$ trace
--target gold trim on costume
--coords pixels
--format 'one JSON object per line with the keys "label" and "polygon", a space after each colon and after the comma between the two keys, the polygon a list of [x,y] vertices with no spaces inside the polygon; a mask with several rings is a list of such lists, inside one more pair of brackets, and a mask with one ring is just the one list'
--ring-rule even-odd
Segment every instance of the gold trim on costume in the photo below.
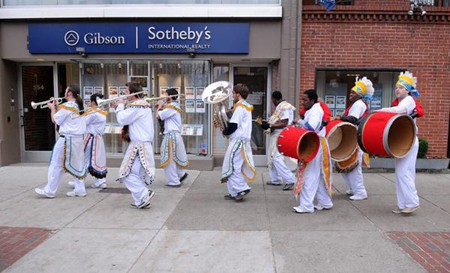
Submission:
{"label": "gold trim on costume", "polygon": [[242,107],[247,110],[247,111],[252,112],[254,108],[253,105],[246,105],[242,103],[239,102],[233,105],[233,111],[238,107]]}
{"label": "gold trim on costume", "polygon": [[91,109],[90,109],[83,113],[85,114],[82,115],[86,116],[84,115],[88,115],[94,112],[96,112],[105,116],[109,115],[108,114],[108,112],[104,110],[102,110],[98,108],[93,108]]}
{"label": "gold trim on costume", "polygon": [[71,107],[61,104],[57,106],[57,110],[60,110],[61,108],[72,112],[78,115],[80,115],[79,112],[79,110],[78,109],[74,107]]}
{"label": "gold trim on costume", "polygon": [[181,114],[183,114],[183,110],[179,108],[174,105],[170,104],[166,105],[165,105],[162,110],[167,109],[165,108],[170,108],[175,110],[176,111]]}

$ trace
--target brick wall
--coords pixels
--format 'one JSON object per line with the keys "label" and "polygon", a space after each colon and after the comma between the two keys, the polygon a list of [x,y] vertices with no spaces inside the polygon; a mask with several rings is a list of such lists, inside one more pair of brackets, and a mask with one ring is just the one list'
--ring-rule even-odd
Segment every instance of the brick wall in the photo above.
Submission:
{"label": "brick wall", "polygon": [[[437,18],[430,17],[422,19],[407,18],[403,13],[398,12],[382,18],[353,19],[346,19],[344,11],[339,17],[322,14],[328,18],[319,18],[316,11],[304,10],[303,17],[300,85],[302,90],[315,87],[315,67],[348,68],[406,68],[418,78],[418,89],[421,93],[420,101],[426,112],[426,116],[418,120],[419,136],[429,141],[429,148],[428,157],[446,157],[447,149],[450,103],[450,37],[449,8],[443,23]],[[380,4],[386,1],[363,0],[375,4]],[[359,8],[353,6],[353,11]]]}

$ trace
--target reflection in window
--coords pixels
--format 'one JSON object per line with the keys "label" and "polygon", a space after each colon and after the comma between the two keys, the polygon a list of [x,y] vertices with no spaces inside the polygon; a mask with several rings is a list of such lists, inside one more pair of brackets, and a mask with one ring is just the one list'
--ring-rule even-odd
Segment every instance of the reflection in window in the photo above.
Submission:
{"label": "reflection in window", "polygon": [[[224,137],[222,134],[221,130],[218,128],[213,127],[213,152],[215,155],[220,154],[225,154],[226,148],[228,144],[228,138]],[[230,74],[230,69],[228,65],[215,65],[213,71],[213,82],[222,81],[229,81]],[[231,107],[232,103],[231,101],[228,105]],[[230,102],[232,99],[230,97]]]}
{"label": "reflection in window", "polygon": [[355,82],[355,77],[363,77],[365,76],[372,81],[375,90],[371,104],[371,111],[390,106],[394,96],[394,88],[400,71],[360,70],[318,70],[316,73],[316,87],[320,100],[326,101],[332,111],[334,116],[342,114],[343,112],[349,104],[349,94]]}

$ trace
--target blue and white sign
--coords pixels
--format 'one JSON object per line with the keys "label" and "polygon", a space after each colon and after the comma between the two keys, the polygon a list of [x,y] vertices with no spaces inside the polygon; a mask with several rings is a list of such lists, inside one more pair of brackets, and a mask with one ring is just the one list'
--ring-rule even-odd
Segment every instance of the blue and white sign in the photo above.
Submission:
{"label": "blue and white sign", "polygon": [[249,23],[243,23],[77,23],[73,24],[53,23],[29,24],[29,53],[34,54],[48,53],[65,54],[77,53],[77,49],[88,53],[184,53],[188,52],[203,53],[247,54],[249,46]]}

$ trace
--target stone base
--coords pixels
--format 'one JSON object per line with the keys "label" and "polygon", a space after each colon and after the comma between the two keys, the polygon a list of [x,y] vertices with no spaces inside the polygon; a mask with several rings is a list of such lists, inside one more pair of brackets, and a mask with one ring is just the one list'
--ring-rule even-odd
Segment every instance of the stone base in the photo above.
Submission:
{"label": "stone base", "polygon": [[[416,164],[416,172],[450,172],[449,167],[449,159],[417,159]],[[395,172],[395,164],[393,158],[370,158],[370,162],[371,168],[363,168],[363,172]]]}

